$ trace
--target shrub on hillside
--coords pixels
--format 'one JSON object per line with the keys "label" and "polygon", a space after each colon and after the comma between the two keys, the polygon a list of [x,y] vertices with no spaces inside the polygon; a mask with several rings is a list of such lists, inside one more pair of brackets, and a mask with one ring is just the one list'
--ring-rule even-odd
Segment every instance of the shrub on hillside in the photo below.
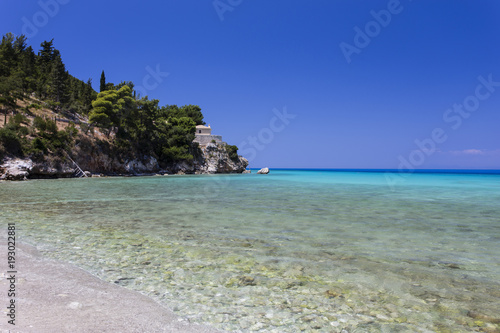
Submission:
{"label": "shrub on hillside", "polygon": [[47,132],[52,134],[56,134],[58,131],[57,125],[55,121],[49,119],[47,120],[46,121],[46,130]]}
{"label": "shrub on hillside", "polygon": [[225,146],[226,152],[227,152],[230,159],[236,162],[239,158],[237,153],[238,149],[239,148],[235,145],[227,145]]}
{"label": "shrub on hillside", "polygon": [[20,113],[18,113],[13,117],[15,125],[27,124],[28,122],[28,118],[24,115]]}
{"label": "shrub on hillside", "polygon": [[33,141],[32,139],[30,153],[34,154],[45,153],[47,152],[47,141],[41,138],[35,138]]}
{"label": "shrub on hillside", "polygon": [[0,129],[0,143],[4,148],[4,153],[7,153],[18,156],[23,154],[23,149],[21,140],[15,130],[14,130],[8,126]]}
{"label": "shrub on hillside", "polygon": [[37,130],[41,131],[45,131],[47,127],[46,125],[46,121],[42,118],[38,116],[36,116],[33,121],[33,125]]}
{"label": "shrub on hillside", "polygon": [[34,118],[33,125],[40,133],[44,134],[44,132],[46,132],[51,134],[55,134],[59,131],[58,130],[56,122],[50,119],[46,120],[38,116]]}
{"label": "shrub on hillside", "polygon": [[70,122],[68,126],[67,126],[65,130],[71,138],[72,137],[76,137],[78,133],[78,129],[75,127],[75,123],[74,122]]}
{"label": "shrub on hillside", "polygon": [[22,126],[24,127],[20,127],[17,132],[19,132],[17,133],[24,137],[28,135],[29,135],[30,132],[28,127]]}
{"label": "shrub on hillside", "polygon": [[162,159],[167,160],[165,161],[172,162],[182,160],[192,161],[194,156],[190,154],[189,151],[188,147],[182,147],[174,146],[167,148],[163,148],[162,153]]}
{"label": "shrub on hillside", "polygon": [[33,103],[29,105],[28,104],[27,109],[35,108],[33,109],[40,110],[41,108],[41,106],[39,104]]}
{"label": "shrub on hillside", "polygon": [[2,143],[0,143],[0,162],[2,161],[5,154],[5,148],[4,148]]}

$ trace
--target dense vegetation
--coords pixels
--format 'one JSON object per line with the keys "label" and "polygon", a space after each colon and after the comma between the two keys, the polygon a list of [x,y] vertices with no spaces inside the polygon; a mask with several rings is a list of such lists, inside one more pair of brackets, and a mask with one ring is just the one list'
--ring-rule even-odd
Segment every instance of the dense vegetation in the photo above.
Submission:
{"label": "dense vegetation", "polygon": [[[85,82],[70,75],[66,69],[59,51],[54,47],[53,40],[42,42],[37,55],[24,36],[16,36],[8,32],[2,39],[0,46],[0,109],[4,116],[3,125],[0,129],[0,158],[6,154],[17,156],[43,157],[48,154],[63,156],[87,136],[92,137],[97,144],[106,144],[110,153],[123,158],[146,156],[154,156],[164,165],[182,160],[192,160],[199,152],[199,148],[193,142],[196,125],[204,124],[201,108],[195,105],[179,107],[175,105],[159,106],[159,100],[150,100],[146,97],[138,98],[132,82],[122,82],[116,85],[107,81],[103,70],[101,74],[99,94],[94,90],[90,79]],[[46,109],[59,118],[72,121],[64,129],[58,128],[56,121],[39,113]],[[237,158],[237,148],[233,146],[227,148],[233,158]],[[97,132],[104,134],[104,138],[98,138]]]}

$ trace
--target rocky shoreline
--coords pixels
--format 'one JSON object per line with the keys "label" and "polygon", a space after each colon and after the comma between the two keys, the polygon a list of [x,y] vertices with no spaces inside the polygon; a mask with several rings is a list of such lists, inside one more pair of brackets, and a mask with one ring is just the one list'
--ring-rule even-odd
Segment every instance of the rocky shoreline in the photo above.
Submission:
{"label": "rocky shoreline", "polygon": [[78,150],[74,161],[70,158],[59,160],[45,159],[41,161],[36,161],[29,157],[6,157],[0,163],[0,180],[11,180],[15,181],[33,179],[75,178],[84,176],[79,168],[88,176],[137,176],[179,174],[206,174],[229,173],[247,173],[248,160],[240,155],[237,159],[231,159],[223,144],[211,143],[200,148],[202,154],[192,161],[185,161],[171,164],[162,169],[155,157],[149,156],[127,160],[121,160],[99,152]]}

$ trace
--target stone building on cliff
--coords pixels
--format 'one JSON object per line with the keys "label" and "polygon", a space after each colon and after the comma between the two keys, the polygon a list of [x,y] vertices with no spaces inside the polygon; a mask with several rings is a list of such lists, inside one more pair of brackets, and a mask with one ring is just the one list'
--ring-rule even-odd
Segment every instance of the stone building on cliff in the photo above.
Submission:
{"label": "stone building on cliff", "polygon": [[222,140],[222,136],[218,135],[212,135],[212,130],[209,124],[208,126],[202,125],[197,125],[196,128],[195,137],[194,142],[196,142],[200,144],[200,146],[205,146],[210,143],[214,141],[218,144],[225,144]]}

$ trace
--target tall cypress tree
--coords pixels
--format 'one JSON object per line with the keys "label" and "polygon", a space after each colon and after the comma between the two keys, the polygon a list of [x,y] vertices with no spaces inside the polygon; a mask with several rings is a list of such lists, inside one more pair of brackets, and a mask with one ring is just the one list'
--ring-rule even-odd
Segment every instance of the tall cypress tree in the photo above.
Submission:
{"label": "tall cypress tree", "polygon": [[100,82],[100,92],[104,91],[105,89],[106,91],[106,80],[104,70],[103,70],[101,75]]}

